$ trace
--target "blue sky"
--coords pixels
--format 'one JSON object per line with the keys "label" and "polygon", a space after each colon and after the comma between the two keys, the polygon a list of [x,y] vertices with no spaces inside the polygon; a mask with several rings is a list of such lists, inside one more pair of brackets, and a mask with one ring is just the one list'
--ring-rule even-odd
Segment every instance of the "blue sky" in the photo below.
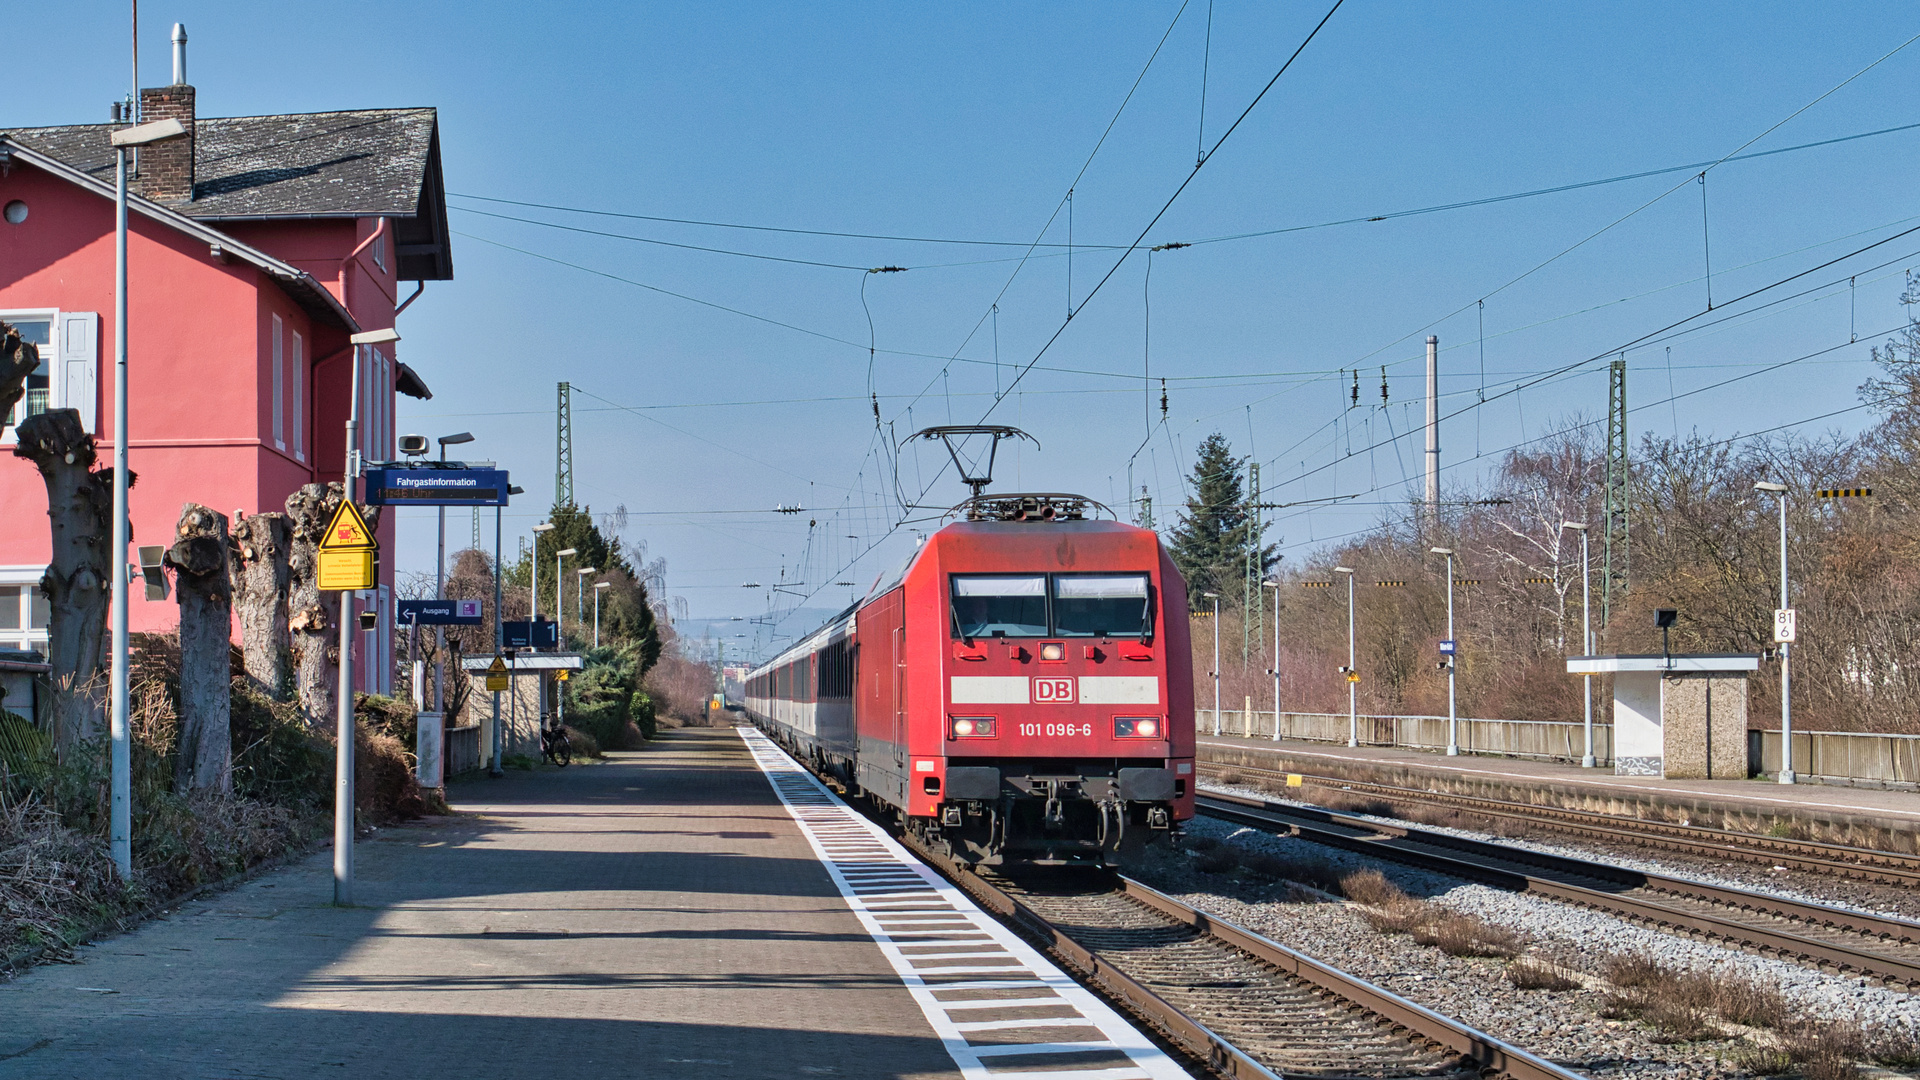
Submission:
{"label": "blue sky", "polygon": [[[1262,460],[1271,499],[1358,495],[1353,504],[1284,514],[1276,525],[1289,558],[1364,525],[1418,473],[1422,338],[1441,336],[1448,482],[1472,485],[1498,449],[1606,411],[1604,363],[1501,397],[1514,380],[1591,358],[1705,308],[1708,243],[1716,304],[1920,223],[1911,190],[1920,129],[1718,166],[1702,191],[1683,172],[1475,208],[1194,246],[1153,255],[1151,393],[1142,395],[1146,253],[1138,251],[1089,299],[1118,252],[984,246],[845,239],[587,216],[455,198],[456,281],[436,285],[402,318],[405,357],[436,389],[432,402],[403,402],[401,428],[433,435],[466,429],[529,490],[506,527],[522,534],[552,493],[554,383],[574,383],[577,495],[599,512],[621,505],[696,617],[761,614],[768,597],[741,582],[867,580],[913,542],[897,497],[947,506],[963,495],[937,447],[902,450],[897,484],[878,447],[927,424],[976,421],[1077,307],[1073,321],[991,417],[1029,430],[1045,445],[1003,457],[1000,488],[1075,490],[1125,505],[1130,471],[1166,514],[1196,443],[1214,429]],[[1203,135],[1217,140],[1325,12],[1325,6],[1194,0],[1146,4],[858,5],[153,4],[143,5],[143,82],[164,82],[169,24],[188,24],[191,74],[206,116],[416,104],[438,106],[451,192],[603,211],[799,229],[1026,243],[1067,243],[1065,194],[1163,34],[1165,43],[1073,190],[1075,245],[1129,244],[1191,171]],[[1349,0],[1145,237],[1145,246],[1363,217],[1722,158],[1920,32],[1904,5],[1412,5]],[[1920,260],[1918,233],[1802,280],[1812,294],[1627,354],[1633,429],[1735,436],[1847,408],[1868,371],[1867,339],[1898,324],[1901,273]],[[9,84],[4,124],[95,121],[127,86],[126,6],[79,2],[11,13],[14,39],[45,41],[43,77]],[[1757,152],[1920,122],[1904,91],[1920,70],[1915,44],[1751,144]],[[483,216],[477,211],[843,267],[800,265],[606,238]],[[431,565],[431,514],[403,518],[399,566]],[[1824,355],[1668,404],[1664,398],[1828,348]],[[890,435],[874,432],[862,282],[877,351],[871,384]],[[1793,430],[1855,429],[1869,414],[1852,411]],[[1170,381],[1167,425],[1150,430],[1162,375]],[[1358,368],[1363,409],[1346,410],[1344,383]],[[1512,285],[1502,286],[1621,218],[1619,224]],[[844,603],[850,589],[829,585],[808,606]],[[1391,400],[1377,409],[1383,363]]]}

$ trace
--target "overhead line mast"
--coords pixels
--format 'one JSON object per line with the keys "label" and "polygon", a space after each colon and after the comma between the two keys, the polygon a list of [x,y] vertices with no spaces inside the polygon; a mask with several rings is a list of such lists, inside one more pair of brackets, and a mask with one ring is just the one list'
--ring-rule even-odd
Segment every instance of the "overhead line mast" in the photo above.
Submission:
{"label": "overhead line mast", "polygon": [[573,461],[571,427],[570,382],[558,382],[556,415],[557,427],[555,506],[574,506]]}

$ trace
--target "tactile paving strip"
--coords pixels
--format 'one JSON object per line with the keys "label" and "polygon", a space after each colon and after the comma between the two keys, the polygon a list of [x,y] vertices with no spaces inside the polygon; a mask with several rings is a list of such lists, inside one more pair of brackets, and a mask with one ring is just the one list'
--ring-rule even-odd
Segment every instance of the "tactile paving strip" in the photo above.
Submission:
{"label": "tactile paving strip", "polygon": [[739,727],[738,732],[852,910],[888,960],[967,1080],[1188,1080],[1190,1074],[1127,1021],[908,852],[878,826],[856,813],[756,728]]}

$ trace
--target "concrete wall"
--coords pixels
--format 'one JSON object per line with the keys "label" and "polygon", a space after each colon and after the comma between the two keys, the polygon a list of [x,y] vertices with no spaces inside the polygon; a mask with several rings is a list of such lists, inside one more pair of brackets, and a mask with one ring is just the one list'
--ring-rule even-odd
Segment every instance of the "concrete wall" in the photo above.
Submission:
{"label": "concrete wall", "polygon": [[1619,672],[1614,675],[1613,712],[1615,767],[1616,775],[1658,776],[1662,774],[1665,743],[1663,731],[1660,674],[1656,672]]}
{"label": "concrete wall", "polygon": [[1748,751],[1746,733],[1747,679],[1745,673],[1675,673],[1666,673],[1662,686],[1662,712],[1665,740],[1663,775],[1669,778],[1698,779],[1745,779],[1748,775]]}
{"label": "concrete wall", "polygon": [[[1462,718],[1458,722],[1461,753],[1555,760],[1578,761],[1585,750],[1583,724],[1550,722]],[[1359,740],[1363,745],[1441,751],[1447,746],[1447,721],[1445,716],[1362,715],[1359,719]],[[1280,736],[1284,739],[1345,745],[1350,731],[1347,714],[1307,714],[1287,712],[1280,715]],[[1237,709],[1222,711],[1220,730],[1227,735],[1271,739],[1274,734],[1274,714],[1270,711]],[[1612,758],[1612,728],[1597,721],[1594,727],[1594,753],[1602,763]],[[1214,727],[1211,708],[1196,709],[1196,721],[1200,734],[1212,734]]]}
{"label": "concrete wall", "polygon": [[[1905,789],[1920,785],[1920,735],[1814,732],[1798,731],[1794,732],[1794,767],[1800,779],[1846,785]],[[1747,732],[1755,772],[1775,776],[1781,767],[1781,732],[1777,730],[1758,730]]]}

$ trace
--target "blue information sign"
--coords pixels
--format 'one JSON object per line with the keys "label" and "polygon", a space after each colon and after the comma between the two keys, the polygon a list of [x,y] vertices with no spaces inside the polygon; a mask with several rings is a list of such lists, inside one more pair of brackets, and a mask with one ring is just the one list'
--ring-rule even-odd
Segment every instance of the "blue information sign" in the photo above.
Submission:
{"label": "blue information sign", "polygon": [[506,621],[501,624],[504,646],[516,648],[558,648],[558,629],[556,621],[542,619],[535,621]]}
{"label": "blue information sign", "polygon": [[478,600],[450,600],[398,600],[396,606],[396,624],[404,626],[457,625],[479,625],[482,621],[482,603]]}
{"label": "blue information sign", "polygon": [[504,506],[508,504],[509,477],[506,470],[493,469],[374,468],[366,471],[364,501],[371,505],[447,506]]}
{"label": "blue information sign", "polygon": [[1457,641],[1448,639],[1439,641],[1439,651],[1441,655],[1451,656],[1457,654]]}

